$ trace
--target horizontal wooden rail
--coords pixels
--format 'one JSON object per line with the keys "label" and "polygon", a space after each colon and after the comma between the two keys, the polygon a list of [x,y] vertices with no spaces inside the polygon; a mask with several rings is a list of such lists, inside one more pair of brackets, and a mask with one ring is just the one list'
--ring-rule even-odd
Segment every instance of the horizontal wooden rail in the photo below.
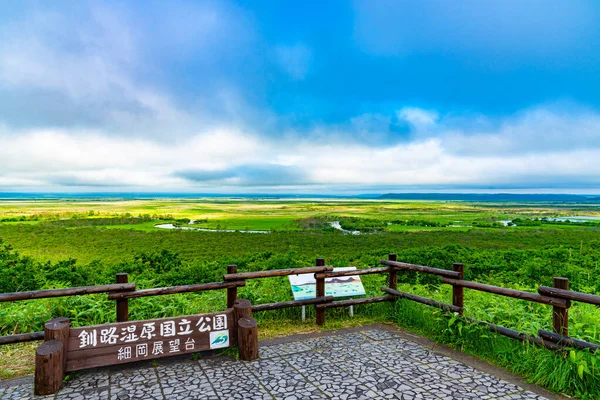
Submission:
{"label": "horizontal wooden rail", "polygon": [[333,270],[333,266],[320,266],[316,267],[296,268],[287,269],[275,270],[260,271],[248,272],[229,274],[224,274],[224,281],[232,281],[263,278],[272,277],[282,276],[303,274],[314,273],[319,273]]}
{"label": "horizontal wooden rail", "polygon": [[110,300],[114,300],[154,296],[174,294],[196,292],[202,291],[223,289],[235,287],[245,286],[245,282],[240,281],[238,282],[221,282],[201,284],[187,285],[168,287],[144,289],[134,291],[109,294],[108,299]]}
{"label": "horizontal wooden rail", "polygon": [[408,293],[396,290],[386,287],[382,287],[381,291],[385,292],[395,297],[405,298],[413,301],[434,307],[442,309],[447,311],[459,313],[463,310],[461,307],[439,302],[431,299]]}
{"label": "horizontal wooden rail", "polygon": [[547,348],[551,350],[561,350],[562,346],[557,345],[553,343],[531,335],[504,327],[483,321],[478,320],[470,318],[465,318],[470,322],[478,324],[483,326],[487,326],[491,331],[508,337],[514,339],[518,340],[522,342],[528,342],[543,347]]}
{"label": "horizontal wooden rail", "polygon": [[562,289],[543,286],[538,287],[538,292],[542,295],[550,296],[582,302],[596,305],[600,306],[600,296],[596,295],[578,292]]}
{"label": "horizontal wooden rail", "polygon": [[335,297],[331,296],[325,296],[323,297],[318,297],[310,299],[302,300],[285,301],[285,302],[270,303],[255,305],[252,306],[252,312],[259,312],[263,311],[294,307],[324,303],[333,301]]}
{"label": "horizontal wooden rail", "polygon": [[44,331],[40,332],[35,332],[20,334],[4,336],[0,337],[0,345],[31,341],[42,340],[44,339]]}
{"label": "horizontal wooden rail", "polygon": [[600,350],[600,345],[594,344],[584,341],[565,336],[552,332],[544,330],[539,330],[538,332],[539,336],[546,340],[562,345],[574,348],[583,349],[587,349],[592,351],[596,351]]}
{"label": "horizontal wooden rail", "polygon": [[381,260],[380,264],[395,268],[404,270],[408,270],[426,273],[445,277],[454,278],[460,278],[460,272],[442,269],[419,265],[400,262],[387,260]]}
{"label": "horizontal wooden rail", "polygon": [[135,290],[135,283],[128,283],[126,284],[111,284],[95,286],[90,286],[67,288],[20,292],[6,293],[0,294],[0,302],[16,301],[68,296],[85,295],[112,292]]}
{"label": "horizontal wooden rail", "polygon": [[444,283],[467,288],[509,297],[536,302],[563,308],[570,308],[570,303],[568,300],[544,296],[534,293],[513,289],[497,287],[496,286],[463,280],[452,279],[443,277],[440,282]]}
{"label": "horizontal wooden rail", "polygon": [[352,270],[344,271],[333,271],[322,273],[315,273],[315,279],[351,276],[360,275],[373,274],[388,273],[390,269],[389,267],[377,267],[375,268],[368,268]]}
{"label": "horizontal wooden rail", "polygon": [[373,303],[391,301],[393,300],[393,296],[380,296],[378,297],[374,297],[355,299],[346,300],[330,302],[329,303],[317,304],[315,307],[318,309],[325,309],[330,308],[345,307],[364,304],[369,304]]}

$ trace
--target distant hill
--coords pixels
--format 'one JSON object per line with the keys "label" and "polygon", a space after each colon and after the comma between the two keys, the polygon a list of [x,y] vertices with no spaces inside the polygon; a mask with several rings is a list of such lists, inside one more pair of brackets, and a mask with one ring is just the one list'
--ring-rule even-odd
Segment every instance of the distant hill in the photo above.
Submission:
{"label": "distant hill", "polygon": [[550,202],[587,203],[600,203],[600,195],[585,195],[563,194],[512,194],[502,193],[492,194],[470,193],[389,193],[378,196],[378,199],[387,200],[426,200],[449,201],[484,202],[513,202],[517,203],[532,202],[541,202],[545,203]]}

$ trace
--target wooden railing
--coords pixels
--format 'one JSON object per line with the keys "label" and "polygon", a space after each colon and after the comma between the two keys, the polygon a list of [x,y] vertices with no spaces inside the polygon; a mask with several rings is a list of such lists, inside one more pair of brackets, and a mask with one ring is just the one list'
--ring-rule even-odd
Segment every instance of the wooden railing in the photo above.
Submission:
{"label": "wooden railing", "polygon": [[[316,285],[316,298],[304,300],[296,300],[252,305],[252,312],[258,312],[310,305],[314,305],[317,325],[324,325],[327,309],[380,302],[395,302],[399,297],[463,316],[465,307],[464,302],[464,288],[471,289],[552,306],[553,331],[539,330],[538,337],[487,322],[466,318],[468,321],[486,326],[492,331],[517,340],[530,342],[555,350],[570,347],[595,351],[600,349],[600,345],[590,343],[568,337],[568,311],[572,300],[600,306],[600,296],[572,291],[568,290],[568,278],[554,278],[553,287],[539,286],[538,294],[464,280],[464,264],[454,263],[451,270],[398,262],[396,254],[389,254],[388,259],[379,261],[383,267],[366,268],[348,271],[334,271],[332,266],[326,266],[324,258],[317,258],[313,267],[247,272],[237,273],[237,265],[229,265],[222,282],[155,288],[136,290],[135,283],[128,283],[128,275],[123,273],[117,274],[116,284],[0,294],[0,302],[17,301],[65,296],[73,296],[108,293],[108,300],[116,300],[116,322],[124,322],[129,320],[128,305],[129,299],[143,297],[226,289],[227,293],[227,308],[232,308],[237,298],[237,289],[244,286],[247,280],[268,278],[302,274],[314,274]],[[345,300],[334,300],[333,296],[326,296],[326,278],[361,275],[368,274],[388,274],[388,284],[380,289],[386,295]],[[399,271],[410,271],[440,276],[440,283],[452,285],[452,303],[448,304],[424,297],[398,290],[398,275]],[[13,343],[44,339],[44,332],[33,332],[0,337],[0,345]]]}
{"label": "wooden railing", "polygon": [[69,288],[31,291],[26,292],[4,293],[0,294],[0,302],[17,301],[37,299],[59,297],[105,293],[135,289],[135,283],[128,284],[114,284],[95,286],[90,286]]}
{"label": "wooden railing", "polygon": [[[317,266],[313,267],[238,273],[236,265],[228,265],[227,271],[222,282],[155,288],[136,290],[136,284],[128,282],[128,274],[124,273],[117,274],[115,284],[22,292],[0,294],[0,302],[7,302],[68,296],[75,296],[108,293],[108,300],[116,300],[116,322],[125,322],[129,320],[129,299],[144,297],[227,289],[227,308],[233,308],[234,303],[237,299],[237,288],[245,286],[245,280],[266,278],[300,274],[311,274],[332,271],[333,267],[324,265],[324,259],[317,259]],[[288,301],[275,303],[252,305],[252,311],[257,312],[325,303],[333,301],[333,296],[320,296],[313,299]],[[0,337],[0,345],[40,340],[44,340],[44,331],[10,335]]]}
{"label": "wooden railing", "polygon": [[552,318],[553,333],[542,329],[538,331],[538,337],[490,323],[470,318],[465,318],[470,322],[486,326],[492,331],[511,338],[536,344],[554,350],[570,347],[595,351],[600,349],[599,345],[568,337],[568,310],[571,306],[571,300],[600,306],[600,296],[568,290],[569,282],[567,278],[559,277],[554,278],[552,287],[540,286],[537,293],[533,293],[514,289],[504,288],[486,284],[464,280],[464,264],[454,263],[452,271],[404,263],[396,262],[396,256],[391,254],[388,260],[381,260],[381,264],[397,270],[403,270],[416,271],[441,276],[440,282],[452,285],[452,304],[447,304],[412,294],[398,291],[395,287],[381,287],[382,291],[396,297],[404,298],[434,307],[440,308],[445,311],[456,312],[463,317],[464,311],[464,288],[481,291],[503,296],[549,305],[553,307]]}
{"label": "wooden railing", "polygon": [[[118,283],[115,284],[92,286],[44,290],[22,292],[6,293],[0,294],[0,303],[5,302],[9,302],[38,299],[60,297],[107,293],[123,291],[135,290],[135,283]],[[44,331],[39,332],[34,332],[4,336],[0,336],[0,345],[40,340],[44,340]],[[120,279],[117,275],[117,281]]]}

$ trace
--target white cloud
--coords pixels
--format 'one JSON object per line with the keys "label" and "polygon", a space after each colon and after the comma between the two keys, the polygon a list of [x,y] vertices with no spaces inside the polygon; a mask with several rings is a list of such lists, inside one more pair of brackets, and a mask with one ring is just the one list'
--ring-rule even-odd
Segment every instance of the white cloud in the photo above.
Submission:
{"label": "white cloud", "polygon": [[[600,114],[590,110],[567,106],[558,105],[536,107],[498,121],[485,124],[496,127],[482,130],[462,129],[458,127],[448,127],[443,124],[438,128],[442,130],[442,136],[447,150],[454,153],[480,155],[509,155],[523,153],[529,154],[563,152],[581,149],[592,149],[600,147]],[[468,124],[468,120],[462,122]]]}
{"label": "white cloud", "polygon": [[[194,19],[195,24],[189,23],[178,29],[171,29],[180,13],[166,9],[158,25],[149,29],[126,8],[95,5],[91,7],[81,7],[78,12],[61,14],[48,11],[34,11],[11,23],[0,27],[0,94],[33,100],[22,102],[28,107],[34,101],[37,108],[27,108],[22,111],[39,119],[42,126],[57,126],[51,122],[61,115],[62,126],[83,126],[128,135],[166,137],[186,135],[202,122],[204,127],[213,122],[209,110],[185,109],[192,106],[221,103],[230,112],[233,89],[228,89],[227,98],[220,98],[218,93],[200,93],[194,103],[180,103],[156,77],[162,75],[160,54],[166,50],[177,51],[177,55],[169,54],[171,62],[186,53],[185,43],[197,58],[205,53],[212,58],[221,41],[214,38],[228,38],[228,46],[232,46],[234,33],[244,23],[232,24],[226,11],[217,6],[194,7],[185,20]],[[6,114],[6,123],[18,116]],[[167,49],[151,47],[165,45]],[[205,102],[203,95],[212,99]],[[37,126],[33,121],[27,126]]]}
{"label": "white cloud", "polygon": [[404,120],[415,126],[418,130],[429,126],[433,126],[437,121],[440,115],[435,111],[422,109],[415,107],[404,107],[397,112],[397,117],[402,120]]}
{"label": "white cloud", "polygon": [[236,131],[221,129],[195,135],[180,141],[174,141],[168,145],[147,139],[123,138],[114,137],[97,132],[35,131],[22,132],[17,135],[0,134],[0,182],[5,186],[26,186],[33,182],[43,183],[53,186],[80,186],[91,185],[134,186],[138,185],[157,189],[166,184],[180,185],[186,182],[172,177],[172,172],[178,169],[195,168],[209,170],[224,168],[233,163],[257,162],[260,158],[261,144],[257,139]]}
{"label": "white cloud", "polygon": [[[4,85],[57,91],[77,100],[91,99],[95,100],[108,98],[108,96],[130,91],[132,84],[128,76],[128,68],[137,56],[133,42],[132,33],[126,24],[121,21],[118,15],[105,10],[96,9],[91,13],[89,21],[72,21],[66,16],[49,13],[31,15],[26,22],[22,21],[2,28],[3,40],[0,46],[0,76]],[[62,41],[66,42],[61,46],[56,43]]]}
{"label": "white cloud", "polygon": [[[241,184],[245,190],[258,190],[260,185],[277,182],[278,188],[313,190],[320,187],[432,187],[463,186],[468,187],[519,186],[546,187],[571,185],[575,187],[600,185],[600,139],[600,116],[589,111],[569,115],[539,108],[528,111],[499,123],[496,130],[477,132],[444,127],[443,119],[435,125],[430,117],[423,123],[422,115],[435,115],[430,111],[425,112],[413,108],[404,110],[406,115],[419,116],[421,125],[433,127],[439,133],[434,137],[417,135],[412,141],[393,143],[388,146],[374,146],[365,141],[348,141],[336,131],[328,136],[323,126],[319,134],[306,137],[291,135],[278,139],[247,132],[235,126],[225,126],[167,142],[146,138],[117,137],[98,131],[36,130],[18,132],[0,131],[0,185],[4,190],[30,186],[51,188],[97,186],[160,190],[230,190]],[[248,187],[246,182],[256,182],[256,188]],[[581,145],[562,146],[567,141]]]}

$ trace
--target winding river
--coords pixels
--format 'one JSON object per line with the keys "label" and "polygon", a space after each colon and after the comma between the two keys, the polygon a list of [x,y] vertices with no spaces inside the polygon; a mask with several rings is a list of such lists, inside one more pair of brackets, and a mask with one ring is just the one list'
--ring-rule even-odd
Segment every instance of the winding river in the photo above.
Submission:
{"label": "winding river", "polygon": [[[267,234],[272,232],[264,230],[242,230],[222,229],[218,229],[200,228],[185,226],[176,226],[171,223],[167,223],[163,224],[158,224],[153,227],[163,229],[169,229],[188,230],[210,232],[226,232],[230,233],[237,232],[242,233],[263,234]],[[354,231],[343,229],[339,221],[335,221],[333,222],[329,222],[330,226],[345,233],[355,235],[359,235],[362,233],[358,230]]]}
{"label": "winding river", "polygon": [[259,230],[241,230],[219,229],[197,228],[192,227],[176,226],[170,222],[166,224],[161,224],[155,225],[155,228],[164,229],[169,229],[190,230],[210,232],[233,232],[248,233],[263,234],[267,234],[271,231]]}
{"label": "winding river", "polygon": [[330,222],[329,225],[335,229],[342,231],[345,233],[351,234],[354,235],[360,235],[361,233],[361,232],[357,230],[353,231],[347,230],[342,228],[340,222],[338,221],[333,221],[335,222]]}

